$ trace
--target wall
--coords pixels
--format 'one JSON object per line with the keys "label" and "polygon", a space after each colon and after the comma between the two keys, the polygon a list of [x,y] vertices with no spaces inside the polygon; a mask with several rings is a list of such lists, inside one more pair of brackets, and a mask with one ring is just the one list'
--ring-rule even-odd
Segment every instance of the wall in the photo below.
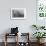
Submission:
{"label": "wall", "polygon": [[[36,0],[0,0],[0,34],[2,34],[6,32],[10,32],[10,30],[6,30],[12,27],[14,27],[18,26],[19,28],[19,32],[30,32],[31,36],[32,35],[32,31],[33,32],[30,26],[33,24],[36,24]],[[10,12],[11,8],[26,8],[26,16],[27,18],[23,20],[12,20],[10,17]]]}

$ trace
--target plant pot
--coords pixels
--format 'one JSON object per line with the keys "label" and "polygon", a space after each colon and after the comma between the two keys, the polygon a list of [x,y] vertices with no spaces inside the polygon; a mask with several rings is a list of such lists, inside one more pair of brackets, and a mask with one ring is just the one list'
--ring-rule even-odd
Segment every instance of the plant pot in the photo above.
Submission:
{"label": "plant pot", "polygon": [[37,42],[41,44],[42,43],[43,43],[45,39],[38,39]]}
{"label": "plant pot", "polygon": [[37,39],[37,43],[40,43],[40,39]]}
{"label": "plant pot", "polygon": [[46,39],[40,39],[40,43],[44,43],[44,40]]}

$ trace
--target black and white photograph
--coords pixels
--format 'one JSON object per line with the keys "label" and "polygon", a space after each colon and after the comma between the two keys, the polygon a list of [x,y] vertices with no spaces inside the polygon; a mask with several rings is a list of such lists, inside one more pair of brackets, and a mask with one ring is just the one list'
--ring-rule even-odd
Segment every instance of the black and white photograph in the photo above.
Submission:
{"label": "black and white photograph", "polygon": [[22,19],[26,18],[26,8],[11,8],[11,19]]}

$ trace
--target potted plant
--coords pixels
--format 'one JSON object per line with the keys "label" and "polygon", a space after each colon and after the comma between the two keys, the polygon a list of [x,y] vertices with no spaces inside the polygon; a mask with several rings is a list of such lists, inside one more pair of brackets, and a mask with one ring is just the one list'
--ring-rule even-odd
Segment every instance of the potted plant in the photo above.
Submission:
{"label": "potted plant", "polygon": [[40,41],[42,38],[46,38],[43,36],[46,36],[46,33],[44,32],[36,32],[33,34],[37,39],[38,43],[42,43]]}

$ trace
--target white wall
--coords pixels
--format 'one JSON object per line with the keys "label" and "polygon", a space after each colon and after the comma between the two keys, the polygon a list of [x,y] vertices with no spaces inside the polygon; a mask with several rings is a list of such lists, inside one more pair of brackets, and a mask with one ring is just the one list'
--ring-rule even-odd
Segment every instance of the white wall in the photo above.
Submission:
{"label": "white wall", "polygon": [[[19,27],[19,31],[22,32],[30,32],[31,35],[32,33],[32,31],[30,26],[33,24],[36,24],[36,0],[0,0],[0,34],[5,33],[3,32],[8,32],[10,30],[6,30],[12,27],[14,27],[18,26]],[[26,8],[26,16],[27,18],[23,20],[12,20],[10,17],[10,8]]]}

